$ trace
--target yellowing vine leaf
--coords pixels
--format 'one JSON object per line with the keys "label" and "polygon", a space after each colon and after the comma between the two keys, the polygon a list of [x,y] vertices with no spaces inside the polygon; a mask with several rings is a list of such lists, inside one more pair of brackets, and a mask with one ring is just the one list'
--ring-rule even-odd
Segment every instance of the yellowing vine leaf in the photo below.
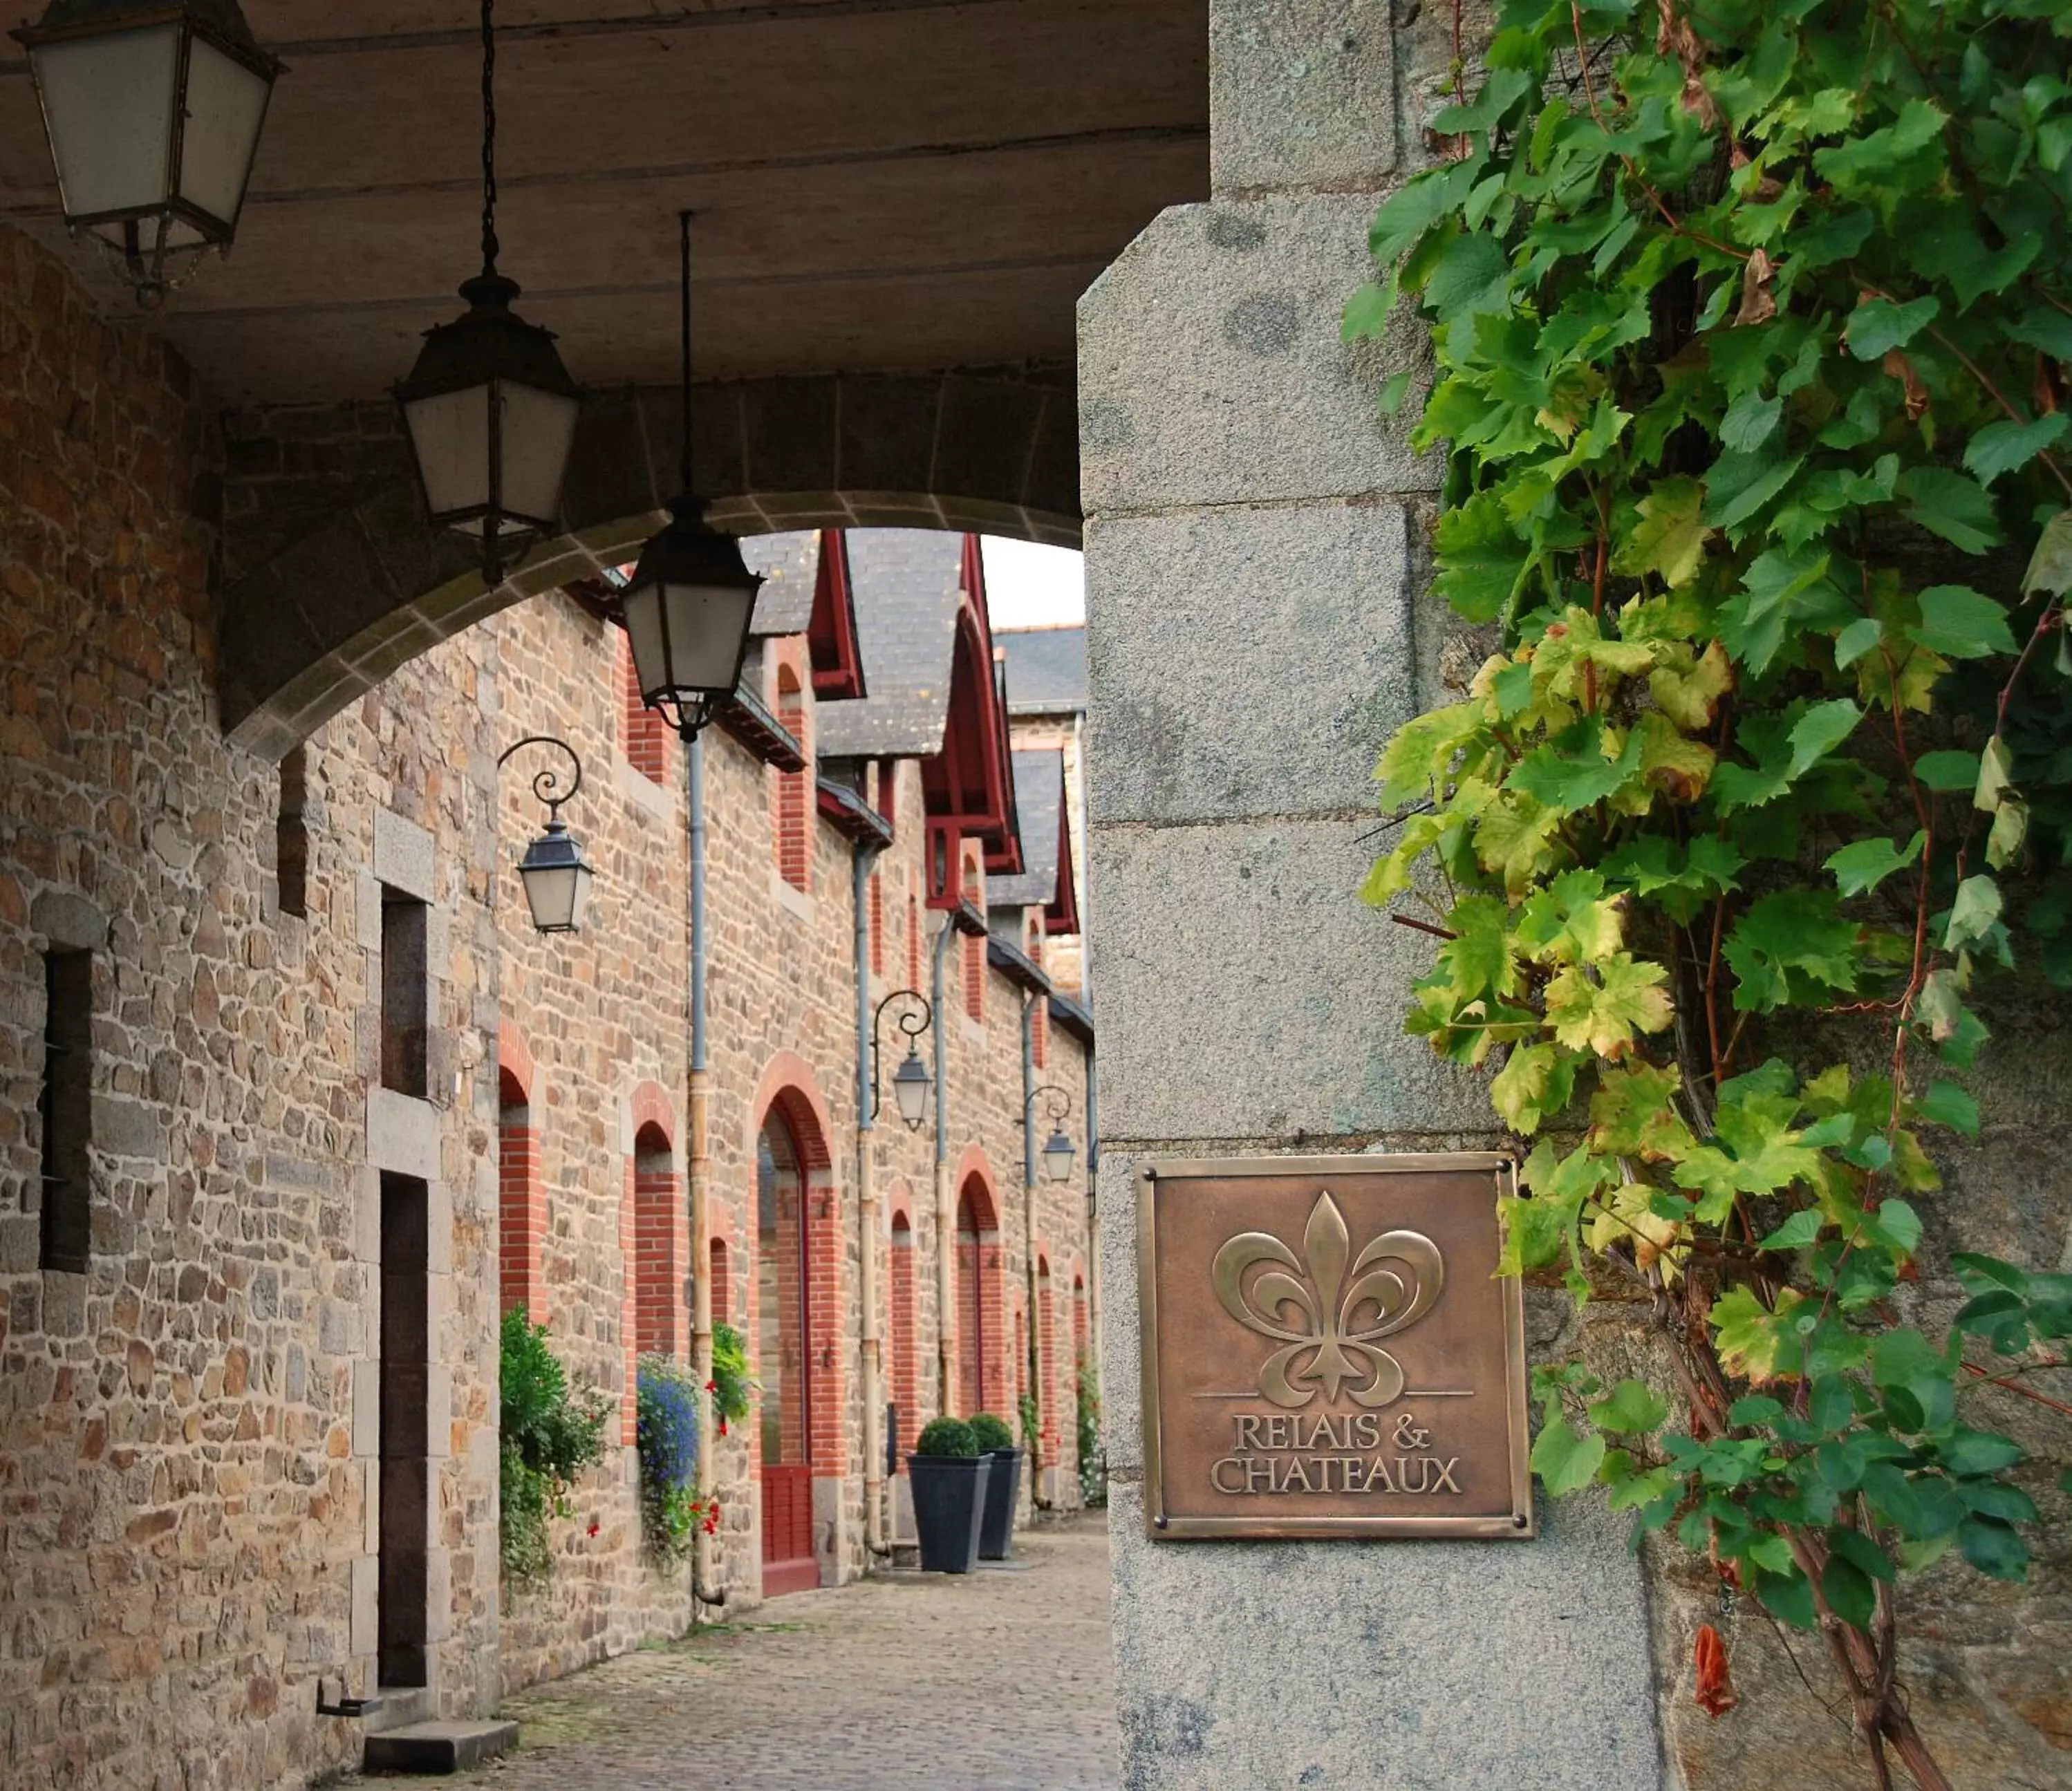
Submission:
{"label": "yellowing vine leaf", "polygon": [[1547,1019],[1557,1042],[1569,1048],[1587,1050],[1608,1061],[1617,1062],[1633,1050],[1635,1033],[1660,1032],[1670,1025],[1674,1007],[1664,986],[1667,975],[1663,966],[1620,951],[1593,966],[1572,966],[1560,972],[1548,985],[1545,998]]}

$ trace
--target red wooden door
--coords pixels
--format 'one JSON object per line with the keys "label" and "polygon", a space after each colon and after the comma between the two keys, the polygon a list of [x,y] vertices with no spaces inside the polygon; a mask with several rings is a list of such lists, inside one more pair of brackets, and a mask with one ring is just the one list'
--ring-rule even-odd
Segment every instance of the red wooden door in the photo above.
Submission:
{"label": "red wooden door", "polygon": [[758,1291],[763,1582],[766,1597],[812,1588],[821,1582],[813,1545],[812,1410],[804,1187],[796,1149],[781,1115],[773,1111],[762,1135],[758,1155]]}
{"label": "red wooden door", "polygon": [[812,1470],[809,1464],[766,1465],[762,1472],[763,1592],[766,1597],[817,1588],[820,1583],[820,1567],[813,1551]]}

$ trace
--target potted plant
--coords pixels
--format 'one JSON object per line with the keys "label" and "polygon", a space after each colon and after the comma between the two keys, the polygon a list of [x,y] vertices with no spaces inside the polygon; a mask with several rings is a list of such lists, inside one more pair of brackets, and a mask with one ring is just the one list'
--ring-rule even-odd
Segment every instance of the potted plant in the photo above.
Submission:
{"label": "potted plant", "polygon": [[983,1453],[969,1423],[948,1416],[935,1419],[923,1428],[909,1458],[911,1485],[923,1569],[967,1574],[976,1567],[991,1457]]}
{"label": "potted plant", "polygon": [[986,1489],[979,1552],[981,1559],[1003,1560],[1009,1555],[1018,1494],[1022,1456],[1009,1426],[998,1415],[980,1411],[968,1420],[980,1452],[989,1456],[993,1464]]}

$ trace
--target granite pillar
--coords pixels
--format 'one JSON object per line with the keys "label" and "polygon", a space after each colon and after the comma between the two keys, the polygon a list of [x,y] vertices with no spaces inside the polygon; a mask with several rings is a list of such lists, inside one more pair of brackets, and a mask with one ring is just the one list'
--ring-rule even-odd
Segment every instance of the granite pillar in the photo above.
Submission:
{"label": "granite pillar", "polygon": [[1408,981],[1429,958],[1429,941],[1386,923],[1355,893],[1376,848],[1371,768],[1391,730],[1431,700],[1445,616],[1422,592],[1438,473],[1375,409],[1383,371],[1420,358],[1414,335],[1353,349],[1339,339],[1342,302],[1367,276],[1366,226],[1407,158],[1398,97],[1417,90],[1420,39],[1355,0],[1211,0],[1212,199],[1162,213],[1082,298],[1078,322],[1091,691],[1092,869],[1103,1025],[1100,1214],[1108,1280],[1104,1362],[1116,1581],[1115,1641],[1125,1784],[1137,1791],[1310,1786],[1396,1791],[1511,1785],[1651,1791],[1663,1781],[1642,1575],[1625,1547],[1626,1522],[1582,1503],[1545,1510],[1533,1542],[1149,1542],[1142,1518],[1134,1169],[1145,1156],[1489,1144],[1486,1095],[1400,1031]]}

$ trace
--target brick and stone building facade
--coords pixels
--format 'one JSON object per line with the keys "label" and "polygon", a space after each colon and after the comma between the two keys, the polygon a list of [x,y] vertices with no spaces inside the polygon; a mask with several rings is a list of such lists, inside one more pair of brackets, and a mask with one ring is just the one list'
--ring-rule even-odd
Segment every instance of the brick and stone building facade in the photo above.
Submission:
{"label": "brick and stone building facade", "polygon": [[[1092,1038],[1083,1013],[988,940],[1022,918],[987,904],[987,865],[1025,882],[1005,719],[991,677],[976,538],[785,537],[754,549],[775,573],[738,721],[703,739],[709,1000],[701,1162],[693,1163],[686,751],[627,696],[623,631],[574,596],[542,594],[393,667],[278,761],[227,741],[215,707],[224,452],[218,409],[171,350],[95,316],[68,269],[19,236],[0,234],[0,634],[8,669],[0,840],[0,1782],[232,1788],[296,1783],[356,1759],[359,1727],[315,1714],[319,1680],[450,1715],[487,1712],[504,1690],[684,1628],[697,1614],[690,1569],[658,1570],[640,1548],[631,1387],[639,1351],[692,1358],[699,1276],[783,1409],[717,1443],[713,1462],[725,1522],[709,1567],[735,1608],[790,1585],[845,1580],[897,1546],[902,1505],[865,1410],[864,1251],[872,1252],[875,1345],[904,1447],[927,1415],[1037,1393],[1045,1501],[1076,1499],[1071,1413],[1075,1290],[1092,1287],[1085,1183],[1027,1185],[1023,1024],[1041,1022],[1043,1081],[1083,1089]],[[498,1565],[498,1323],[513,1304],[545,1324],[574,1383],[612,1401],[607,1460],[576,1488],[543,1585],[504,1587]],[[941,1125],[860,1127],[858,940],[869,1004],[906,985],[939,1000]],[[563,814],[597,873],[582,931],[536,935],[512,867],[541,819],[532,776],[560,764],[545,747],[498,755],[531,733],[566,740],[584,776]],[[956,694],[934,719],[873,647],[883,613],[932,618]],[[902,703],[912,744],[861,748],[848,712]],[[1052,881],[1017,890],[1032,915],[1070,900]],[[689,1189],[704,1173],[708,1235],[697,1255]],[[849,631],[849,664],[813,623],[833,607]],[[874,1224],[860,1227],[861,1152],[868,1153]],[[82,1273],[61,1221],[86,1216]],[[771,1504],[799,1493],[779,1551]]]}

